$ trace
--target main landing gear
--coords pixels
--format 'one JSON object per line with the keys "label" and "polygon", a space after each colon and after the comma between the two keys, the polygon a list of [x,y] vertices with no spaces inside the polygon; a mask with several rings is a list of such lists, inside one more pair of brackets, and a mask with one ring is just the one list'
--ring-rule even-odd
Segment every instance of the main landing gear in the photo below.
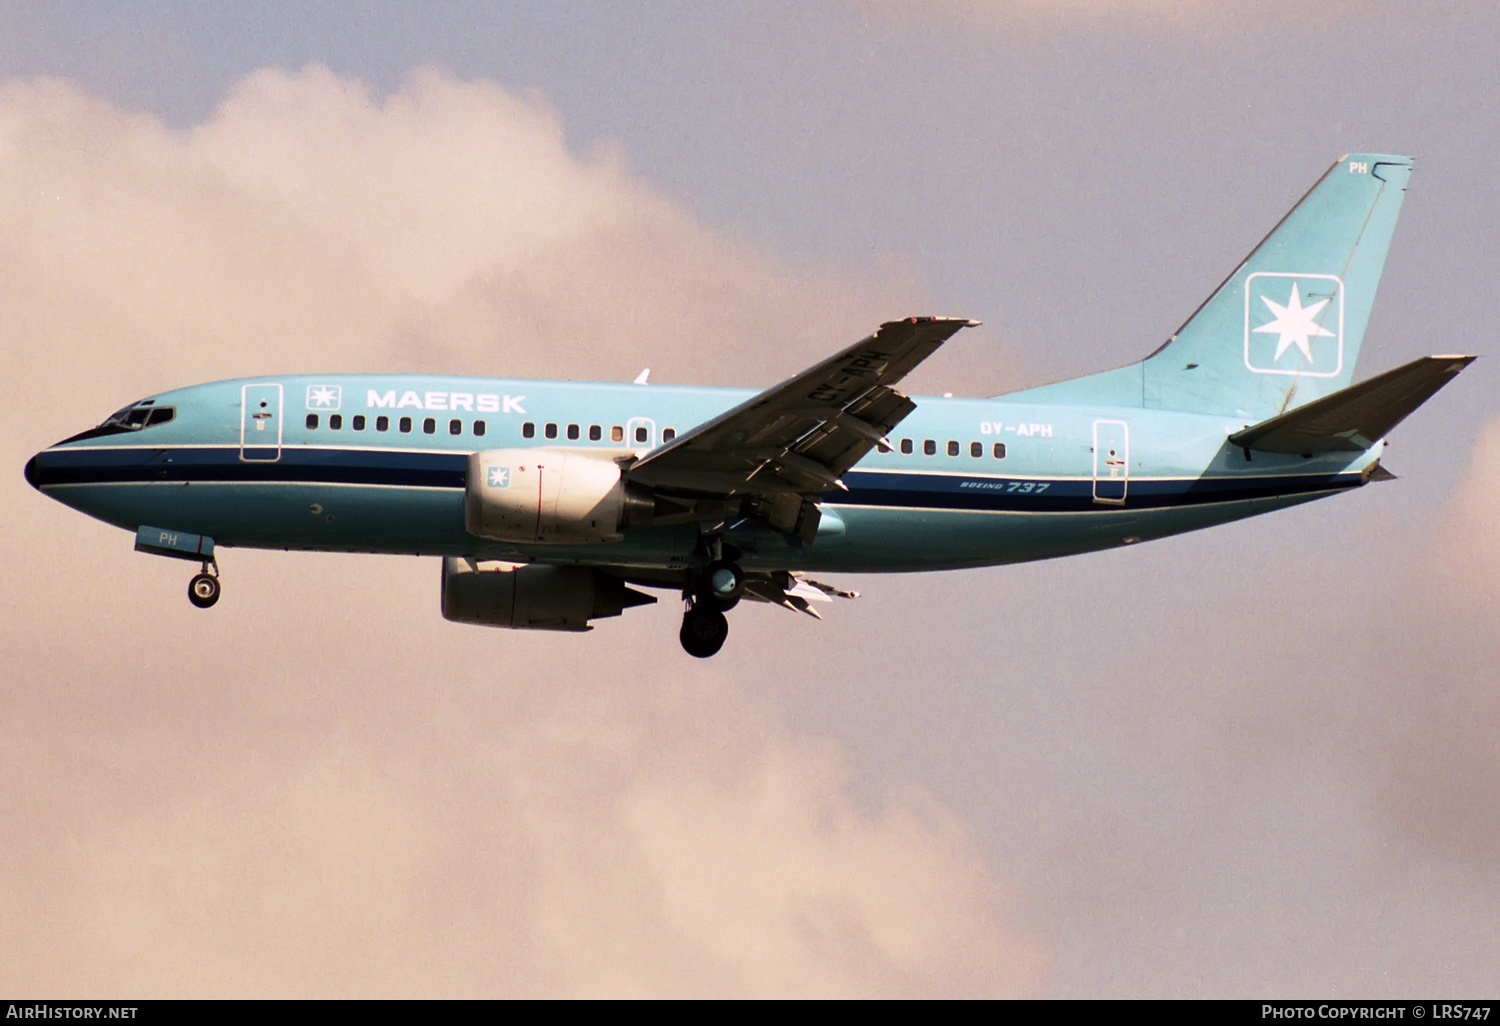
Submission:
{"label": "main landing gear", "polygon": [[722,647],[728,635],[728,625],[727,618],[722,611],[699,600],[693,600],[685,612],[680,633],[680,640],[685,652],[697,658],[707,658],[716,654]]}
{"label": "main landing gear", "polygon": [[205,609],[214,605],[219,599],[221,592],[216,561],[203,562],[201,572],[191,579],[188,591],[189,598],[194,606]]}
{"label": "main landing gear", "polygon": [[687,605],[680,634],[680,642],[687,653],[698,658],[708,658],[719,652],[728,636],[728,624],[725,612],[737,605],[744,592],[745,576],[740,567],[732,561],[720,558],[709,563],[685,594]]}

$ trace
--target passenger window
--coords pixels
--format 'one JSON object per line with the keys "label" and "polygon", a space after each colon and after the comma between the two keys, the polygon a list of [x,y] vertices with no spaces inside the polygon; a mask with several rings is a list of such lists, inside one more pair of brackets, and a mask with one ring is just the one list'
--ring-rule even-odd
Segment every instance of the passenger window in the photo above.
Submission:
{"label": "passenger window", "polygon": [[960,449],[959,443],[954,440],[950,440],[947,444],[947,455],[951,457],[955,457],[959,455]]}
{"label": "passenger window", "polygon": [[567,438],[570,440],[578,440],[580,437],[580,429],[578,424],[569,424],[567,427]]}
{"label": "passenger window", "polygon": [[319,424],[319,416],[313,412],[306,415],[306,427],[309,429],[316,429]]}
{"label": "passenger window", "polygon": [[523,424],[522,431],[523,438],[533,438],[535,435],[535,424],[532,422],[527,422]]}
{"label": "passenger window", "polygon": [[924,441],[923,446],[924,455],[931,456],[936,455],[936,441],[929,439]]}
{"label": "passenger window", "polygon": [[434,434],[436,426],[434,418],[425,418],[423,424],[423,430],[425,434]]}
{"label": "passenger window", "polygon": [[462,433],[462,420],[454,418],[450,420],[449,427],[449,434],[456,436]]}
{"label": "passenger window", "polygon": [[556,439],[558,435],[558,427],[556,423],[546,423],[544,431],[545,437],[548,439]]}
{"label": "passenger window", "polygon": [[662,439],[664,443],[672,441],[676,436],[676,432],[674,428],[665,428],[662,433]]}
{"label": "passenger window", "polygon": [[647,443],[649,438],[649,432],[647,428],[643,426],[638,426],[635,430],[634,434],[636,443],[641,444]]}
{"label": "passenger window", "polygon": [[622,426],[618,425],[611,426],[611,440],[616,443],[624,441],[624,430]]}
{"label": "passenger window", "polygon": [[1006,455],[1006,447],[1004,443],[996,442],[993,446],[993,455],[995,459],[1003,459]]}
{"label": "passenger window", "polygon": [[978,458],[983,456],[983,443],[976,441],[971,443],[970,448],[970,453],[971,457]]}
{"label": "passenger window", "polygon": [[475,436],[484,436],[486,432],[486,422],[482,420],[476,420],[473,424],[473,432]]}
{"label": "passenger window", "polygon": [[412,429],[412,419],[409,417],[401,417],[398,423],[399,430],[403,433],[410,433]]}
{"label": "passenger window", "polygon": [[602,430],[600,425],[595,424],[590,426],[589,431],[589,441],[600,441],[602,437]]}
{"label": "passenger window", "polygon": [[376,430],[379,432],[384,432],[388,430],[389,426],[389,418],[384,415],[379,415],[376,420]]}
{"label": "passenger window", "polygon": [[343,418],[340,414],[332,414],[329,419],[329,428],[333,430],[341,430]]}
{"label": "passenger window", "polygon": [[352,426],[355,431],[364,431],[366,427],[366,417],[363,415],[354,415],[352,422]]}
{"label": "passenger window", "polygon": [[903,438],[900,442],[900,451],[902,454],[909,455],[913,453],[913,444],[911,439],[907,438]]}

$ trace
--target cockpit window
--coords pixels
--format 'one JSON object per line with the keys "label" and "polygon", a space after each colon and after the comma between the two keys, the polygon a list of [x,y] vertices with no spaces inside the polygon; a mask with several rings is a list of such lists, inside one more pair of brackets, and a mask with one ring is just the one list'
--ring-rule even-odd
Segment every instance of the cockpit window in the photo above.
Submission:
{"label": "cockpit window", "polygon": [[109,417],[99,428],[113,427],[119,430],[133,431],[169,422],[176,415],[173,407],[157,407],[154,400],[145,400],[124,408]]}
{"label": "cockpit window", "polygon": [[175,408],[165,406],[156,406],[154,398],[132,404],[117,411],[96,427],[65,440],[74,441],[142,430],[169,422],[175,417]]}
{"label": "cockpit window", "polygon": [[175,412],[172,407],[160,407],[138,406],[128,410],[120,422],[127,429],[136,430],[168,422],[173,419]]}

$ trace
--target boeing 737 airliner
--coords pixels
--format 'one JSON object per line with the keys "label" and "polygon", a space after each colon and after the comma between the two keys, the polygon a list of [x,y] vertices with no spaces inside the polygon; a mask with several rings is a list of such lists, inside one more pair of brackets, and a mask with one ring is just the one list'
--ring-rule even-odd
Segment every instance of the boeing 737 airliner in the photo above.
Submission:
{"label": "boeing 737 airliner", "polygon": [[713,656],[728,637],[725,613],[745,598],[815,614],[812,603],[855,594],[809,579],[807,573],[935,570],[1004,564],[1126,545],[1292,506],[1392,476],[1378,462],[1386,434],[1474,358],[1430,356],[1350,385],[1412,163],[1405,156],[1353,155],[1340,160],[1169,340],[1147,359],[1123,368],[993,398],[911,398],[896,389],[903,376],[971,320],[921,317],[887,323],[869,338],[760,394],[721,388],[393,375],[272,376],[193,386],[144,398],[29,460],[25,478],[48,496],[135,534],[137,550],[201,562],[188,594],[200,608],[220,597],[217,548],[231,546],[441,556],[441,610],[450,621],[502,627],[577,631],[653,598],[637,588],[678,590],[686,603],[680,642],[695,657]]}

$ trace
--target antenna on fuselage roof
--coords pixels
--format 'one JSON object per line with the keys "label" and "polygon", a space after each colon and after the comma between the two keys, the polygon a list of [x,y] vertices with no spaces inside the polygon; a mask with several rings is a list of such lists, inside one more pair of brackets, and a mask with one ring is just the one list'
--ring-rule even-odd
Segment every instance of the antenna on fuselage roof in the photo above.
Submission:
{"label": "antenna on fuselage roof", "polygon": [[648,377],[650,373],[650,368],[644,368],[641,372],[634,380],[633,384],[644,385],[648,384]]}

